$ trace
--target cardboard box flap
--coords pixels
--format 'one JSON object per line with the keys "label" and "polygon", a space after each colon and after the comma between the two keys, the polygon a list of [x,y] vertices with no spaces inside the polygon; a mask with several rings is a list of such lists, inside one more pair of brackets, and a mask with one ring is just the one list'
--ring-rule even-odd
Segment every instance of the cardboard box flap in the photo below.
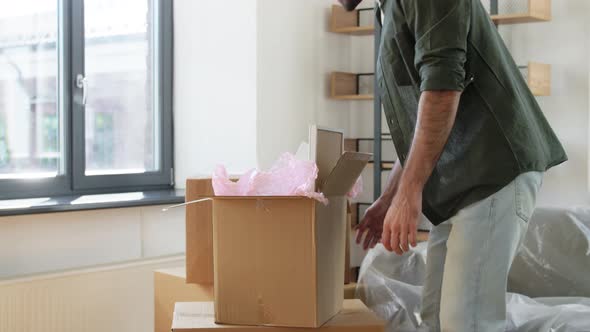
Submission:
{"label": "cardboard box flap", "polygon": [[322,191],[326,196],[337,195],[346,195],[351,190],[359,176],[360,176],[364,168],[371,158],[371,154],[354,152],[345,152],[340,158],[323,184]]}
{"label": "cardboard box flap", "polygon": [[310,160],[315,162],[318,168],[318,175],[316,183],[316,187],[319,187],[326,179],[339,160],[343,152],[344,142],[344,135],[342,131],[318,127],[314,125],[310,127],[309,145],[310,149]]}

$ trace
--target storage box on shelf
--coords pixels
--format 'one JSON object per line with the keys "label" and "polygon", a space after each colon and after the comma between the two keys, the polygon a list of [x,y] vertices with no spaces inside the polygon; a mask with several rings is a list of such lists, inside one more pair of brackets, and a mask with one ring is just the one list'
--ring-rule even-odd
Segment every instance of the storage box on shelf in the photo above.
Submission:
{"label": "storage box on shelf", "polygon": [[535,96],[549,96],[551,93],[551,65],[534,62],[529,62],[528,65],[519,67],[530,89]]}
{"label": "storage box on shelf", "polygon": [[[374,18],[373,8],[369,8],[359,9],[349,12],[339,5],[333,5],[331,10],[330,29],[331,32],[338,33],[356,35],[370,35],[374,34],[374,21],[371,19]],[[366,17],[362,17],[365,15],[366,13]]]}
{"label": "storage box on shelf", "polygon": [[363,73],[359,74],[355,73],[339,72],[334,72],[331,74],[330,85],[331,83],[330,92],[330,98],[341,100],[371,100],[375,97],[372,92],[362,92],[360,89],[360,76],[372,76],[374,73]]}
{"label": "storage box on shelf", "polygon": [[[308,328],[279,327],[251,326],[221,325],[215,323],[213,303],[209,302],[176,303],[174,314],[174,320],[172,326],[172,332],[208,332],[228,330],[230,331],[255,332],[311,332]],[[338,332],[383,332],[385,323],[381,320],[373,313],[359,300],[348,300],[343,301],[342,310],[325,324],[316,330],[319,332],[323,331]]]}
{"label": "storage box on shelf", "polygon": [[513,8],[517,10],[501,10],[497,13],[492,13],[491,18],[497,24],[514,24],[538,22],[545,22],[551,20],[551,0],[512,0],[503,2],[501,7],[525,7],[523,8]]}

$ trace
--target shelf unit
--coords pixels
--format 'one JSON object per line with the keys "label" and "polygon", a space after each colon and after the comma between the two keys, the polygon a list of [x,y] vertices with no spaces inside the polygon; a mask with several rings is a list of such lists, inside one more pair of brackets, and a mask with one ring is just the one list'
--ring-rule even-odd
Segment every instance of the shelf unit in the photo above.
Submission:
{"label": "shelf unit", "polygon": [[371,100],[374,98],[374,94],[370,93],[360,93],[360,77],[363,76],[375,75],[372,73],[358,73],[336,72],[332,72],[330,79],[330,98],[340,100]]}
{"label": "shelf unit", "polygon": [[341,5],[332,5],[330,24],[330,31],[336,33],[355,35],[373,35],[375,29],[374,25],[361,26],[361,13],[364,11],[372,11],[374,8],[367,8],[359,9],[349,12],[347,12]]}
{"label": "shelf unit", "polygon": [[551,0],[528,0],[527,12],[517,13],[499,14],[497,0],[494,0],[497,2],[491,1],[491,5],[490,10],[492,14],[491,17],[496,24],[516,24],[540,22],[545,22],[550,21],[552,17],[551,10]]}

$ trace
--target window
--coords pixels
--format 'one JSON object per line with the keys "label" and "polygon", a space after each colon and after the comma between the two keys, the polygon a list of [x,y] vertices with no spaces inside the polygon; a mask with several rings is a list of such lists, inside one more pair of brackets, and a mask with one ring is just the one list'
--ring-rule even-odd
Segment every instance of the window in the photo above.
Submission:
{"label": "window", "polygon": [[172,49],[172,2],[168,0],[19,0],[4,7],[0,13],[0,199],[80,193],[128,191],[171,188],[172,183],[172,105],[171,101]]}

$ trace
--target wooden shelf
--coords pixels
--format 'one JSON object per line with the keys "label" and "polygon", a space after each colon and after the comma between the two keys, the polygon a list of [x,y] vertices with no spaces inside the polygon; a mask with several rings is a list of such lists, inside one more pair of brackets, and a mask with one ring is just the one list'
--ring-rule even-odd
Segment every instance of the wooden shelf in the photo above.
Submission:
{"label": "wooden shelf", "polygon": [[[390,170],[392,169],[394,164],[395,164],[395,161],[382,161],[381,166],[382,164],[382,169],[386,169]],[[367,163],[371,165],[374,164],[374,160],[373,162],[372,160]]]}
{"label": "wooden shelf", "polygon": [[350,12],[347,12],[342,6],[338,5],[332,5],[331,17],[330,24],[330,31],[336,33],[354,35],[374,35],[374,26],[359,26],[359,16],[360,14],[358,9]]}
{"label": "wooden shelf", "polygon": [[373,35],[374,33],[374,26],[368,26],[366,27],[352,27],[332,28],[330,31],[335,33],[348,34],[360,36],[367,35]]}
{"label": "wooden shelf", "polygon": [[551,0],[528,0],[528,12],[522,13],[500,14],[491,16],[492,20],[497,24],[519,24],[523,23],[546,22],[551,20]]}
{"label": "wooden shelf", "polygon": [[395,163],[391,162],[382,162],[381,165],[381,169],[384,170],[392,170]]}
{"label": "wooden shelf", "polygon": [[332,72],[330,79],[330,98],[338,100],[372,100],[375,96],[372,94],[359,94],[359,80],[358,78],[360,74],[343,72]]}
{"label": "wooden shelf", "polygon": [[507,14],[503,15],[492,15],[491,17],[494,22],[499,25],[528,23],[541,22],[545,22],[551,20],[545,18],[532,16],[528,14]]}
{"label": "wooden shelf", "polygon": [[374,96],[372,95],[340,95],[336,96],[331,96],[332,99],[341,100],[370,100],[374,99]]}
{"label": "wooden shelf", "polygon": [[529,62],[526,66],[520,66],[523,75],[533,95],[538,96],[551,96],[551,65],[533,62]]}

